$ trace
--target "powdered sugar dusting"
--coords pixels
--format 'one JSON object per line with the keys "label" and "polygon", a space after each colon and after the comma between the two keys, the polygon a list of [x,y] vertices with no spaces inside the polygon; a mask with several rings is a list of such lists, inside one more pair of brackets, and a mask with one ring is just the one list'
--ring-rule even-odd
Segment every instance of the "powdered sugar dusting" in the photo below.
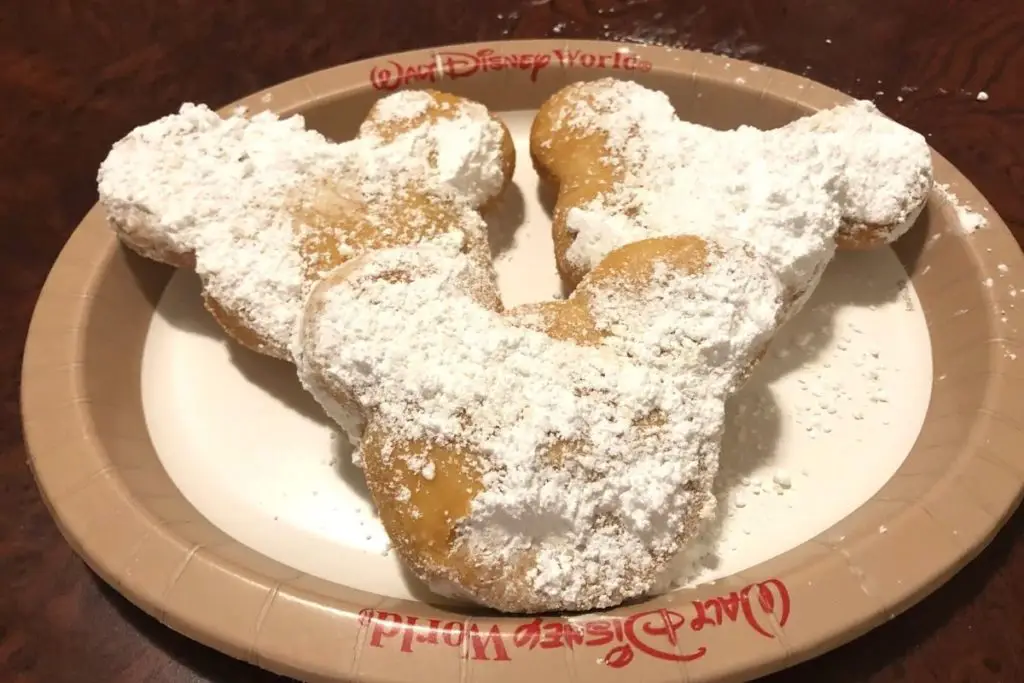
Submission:
{"label": "powdered sugar dusting", "polygon": [[[417,441],[456,443],[483,485],[459,527],[459,539],[476,561],[516,582],[512,569],[525,563],[530,596],[516,607],[526,610],[603,608],[646,592],[666,565],[712,511],[710,491],[715,472],[726,396],[754,346],[765,343],[782,307],[781,290],[767,265],[750,257],[738,268],[735,250],[713,257],[704,272],[693,275],[659,267],[636,307],[626,306],[619,292],[599,291],[590,298],[595,322],[613,338],[599,347],[580,346],[513,323],[468,296],[475,266],[466,256],[443,244],[384,251],[363,258],[343,280],[328,279],[314,292],[303,328],[303,362],[370,411],[393,443]],[[691,315],[668,315],[671,304],[688,299]],[[430,463],[412,463],[424,478]],[[717,371],[722,380],[709,386],[707,378]]]}
{"label": "powdered sugar dusting", "polygon": [[[373,165],[383,164],[387,168],[407,166],[411,160],[433,159],[432,173],[436,179],[449,186],[476,207],[497,196],[504,182],[502,170],[502,141],[505,130],[491,119],[489,111],[477,102],[458,100],[454,103],[446,99],[438,100],[424,91],[401,91],[378,101],[371,115],[361,128],[360,138],[369,140],[376,150],[369,163]],[[401,127],[402,133],[396,136],[392,134],[395,124],[401,125],[409,122],[417,125]],[[437,116],[428,116],[430,106],[437,109]]]}
{"label": "powdered sugar dusting", "polygon": [[98,178],[100,197],[112,222],[128,240],[151,245],[157,259],[164,254],[194,254],[197,271],[209,296],[241,317],[245,325],[280,349],[292,332],[303,290],[301,259],[295,247],[290,220],[283,208],[289,193],[313,174],[340,170],[352,150],[330,144],[319,133],[304,130],[304,119],[298,116],[282,121],[270,113],[260,113],[248,119],[238,114],[223,119],[204,105],[184,104],[178,113],[137,129],[115,145],[100,168]]}
{"label": "powdered sugar dusting", "polygon": [[948,184],[937,184],[935,188],[938,194],[955,210],[958,224],[961,234],[969,234],[987,226],[988,222],[986,218],[980,213],[973,210],[962,202],[952,190]]}
{"label": "powdered sugar dusting", "polygon": [[734,389],[766,346],[779,323],[779,313],[783,296],[778,280],[768,268],[751,267],[751,259],[737,255],[735,246],[730,254],[716,259],[699,278],[681,279],[664,263],[656,263],[650,283],[639,291],[627,284],[608,288],[591,297],[590,306],[597,328],[611,333],[604,343],[630,359],[672,373],[690,373],[705,382],[712,393],[723,394]]}
{"label": "powdered sugar dusting", "polygon": [[426,115],[431,104],[434,100],[428,92],[411,90],[409,91],[401,91],[389,97],[382,98],[375,106],[376,120],[385,123],[390,123],[409,120]]}
{"label": "powdered sugar dusting", "polygon": [[[473,204],[498,191],[502,185],[501,150],[502,127],[476,110],[456,111],[439,127],[427,121],[386,140],[370,134],[342,144],[333,143],[314,131],[306,130],[301,115],[282,119],[267,111],[248,117],[243,108],[223,118],[204,105],[184,104],[177,113],[137,128],[114,145],[98,172],[99,195],[110,222],[123,240],[147,257],[183,266],[193,257],[206,294],[256,336],[270,354],[285,358],[299,311],[311,283],[305,281],[292,205],[308,186],[331,179],[365,189],[392,190],[412,177],[439,187],[438,192],[455,190],[459,197]],[[402,92],[381,107],[393,117],[405,107],[422,114],[422,100]],[[444,150],[431,166],[430,147]]]}
{"label": "powdered sugar dusting", "polygon": [[[895,256],[886,251],[842,253],[801,315],[781,331],[743,388],[729,400],[716,492],[719,501],[716,518],[696,542],[676,574],[686,586],[742,571],[826,531],[887,481],[917,437],[929,401],[932,371],[926,327],[919,300],[905,281],[906,273]],[[879,344],[878,338],[894,329],[904,330],[898,339]],[[857,291],[857,303],[850,304],[850,291]],[[859,488],[861,499],[849,494]],[[704,555],[694,568],[693,560]]]}
{"label": "powdered sugar dusting", "polygon": [[[899,367],[888,367],[878,347],[866,346],[865,340],[859,339],[865,332],[856,324],[849,324],[835,333],[837,338],[834,342],[839,356],[849,356],[848,348],[861,349],[858,356],[847,360],[849,367],[833,368],[831,363],[824,361],[816,376],[797,380],[799,387],[798,399],[794,402],[799,412],[793,421],[813,440],[823,438],[830,433],[839,416],[861,423],[870,417],[862,406],[867,402],[886,412],[889,401],[888,392],[882,379],[885,373],[899,373]],[[804,347],[817,342],[806,333],[793,340],[798,347]],[[852,396],[843,386],[854,380],[863,390]],[[782,347],[774,350],[776,357],[785,358],[793,350]],[[883,426],[889,424],[890,416],[880,419]]]}
{"label": "powdered sugar dusting", "polygon": [[666,95],[629,82],[606,79],[579,85],[576,101],[554,128],[599,131],[606,136],[611,165],[621,179],[612,190],[568,212],[567,227],[575,236],[567,257],[589,270],[613,248],[644,237],[678,234],[729,236],[746,241],[769,259],[795,299],[805,292],[834,253],[836,233],[863,223],[889,231],[889,241],[905,232],[925,201],[932,182],[929,150],[923,137],[882,116],[870,102],[859,102],[804,118],[782,128],[766,132],[744,126],[730,131],[719,131],[679,120]]}
{"label": "powdered sugar dusting", "polygon": [[[836,196],[842,208],[844,220],[871,226],[899,226],[900,230],[891,239],[901,236],[926,200],[933,183],[930,151],[924,137],[884,116],[872,101],[859,100],[846,105],[829,109],[798,119],[789,125],[768,133],[790,140],[810,134],[819,143],[838,146],[838,151],[829,149],[828,154],[839,154],[843,167]],[[809,154],[807,163],[814,164],[813,152]]]}

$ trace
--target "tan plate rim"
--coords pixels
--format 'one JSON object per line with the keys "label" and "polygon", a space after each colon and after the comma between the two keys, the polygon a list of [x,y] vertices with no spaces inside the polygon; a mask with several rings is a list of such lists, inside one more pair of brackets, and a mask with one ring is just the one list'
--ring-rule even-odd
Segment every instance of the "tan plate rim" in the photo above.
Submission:
{"label": "tan plate rim", "polygon": [[[602,614],[529,618],[459,613],[356,591],[303,575],[244,548],[174,501],[177,516],[154,513],[153,498],[142,505],[134,494],[151,471],[115,465],[108,452],[111,432],[98,429],[98,416],[109,417],[103,396],[87,394],[86,346],[101,299],[97,294],[101,279],[133,258],[122,253],[95,206],[68,240],[43,287],[28,334],[22,373],[22,412],[30,462],[44,500],[68,542],[98,575],[150,614],[189,637],[266,668],[307,680],[415,681],[427,670],[439,680],[519,681],[530,675],[543,680],[741,680],[794,664],[854,638],[918,602],[981,551],[1019,504],[1024,490],[1024,452],[1010,446],[1024,434],[1024,364],[1024,348],[1017,333],[1024,316],[998,288],[982,288],[980,281],[1024,271],[1024,256],[1007,227],[971,183],[936,153],[936,178],[987,218],[990,226],[967,237],[930,232],[920,255],[954,251],[967,261],[961,272],[912,272],[914,286],[945,298],[980,297],[985,305],[956,321],[928,318],[934,342],[954,336],[964,348],[951,356],[977,350],[984,363],[961,374],[982,393],[979,406],[957,406],[957,392],[934,390],[927,421],[936,428],[920,436],[913,450],[950,458],[941,470],[900,471],[874,498],[820,537],[739,575]],[[574,79],[604,76],[686,79],[696,88],[753,92],[812,111],[850,98],[799,76],[741,61],[690,51],[603,42],[542,40],[475,43],[389,55],[316,72],[249,96],[236,104],[290,114],[315,104],[390,83],[396,66],[440,64],[439,55],[474,55],[478,73],[431,83],[416,78],[411,84],[450,89],[486,79],[499,83],[546,80],[551,88]],[[549,55],[544,68],[483,72],[488,55]],[[632,58],[604,70],[556,64],[557,51]],[[116,438],[148,440],[144,426],[122,419]],[[947,378],[936,360],[936,381],[961,382],[954,363]],[[928,228],[947,226],[948,220],[936,216]],[[950,442],[962,438],[959,449],[944,456]]]}

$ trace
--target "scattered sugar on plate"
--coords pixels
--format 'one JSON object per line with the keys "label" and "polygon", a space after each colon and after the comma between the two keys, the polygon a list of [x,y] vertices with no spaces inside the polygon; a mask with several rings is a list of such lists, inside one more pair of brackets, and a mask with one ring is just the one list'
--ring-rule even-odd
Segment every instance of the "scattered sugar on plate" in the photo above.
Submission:
{"label": "scattered sugar on plate", "polygon": [[935,188],[938,194],[948,203],[953,207],[956,213],[960,230],[962,234],[969,234],[979,229],[986,227],[987,223],[987,219],[982,215],[966,206],[952,191],[948,184],[944,184],[936,183]]}
{"label": "scattered sugar on plate", "polygon": [[[820,533],[809,520],[805,532],[792,532],[804,523],[794,521],[794,515],[807,515],[823,523],[852,473],[837,473],[837,469],[850,465],[851,456],[869,469],[873,458],[882,456],[879,448],[902,450],[903,446],[881,446],[877,438],[887,443],[915,419],[902,387],[930,379],[931,367],[917,367],[901,352],[878,340],[878,331],[886,326],[872,317],[900,310],[900,315],[921,314],[911,291],[911,309],[900,298],[901,282],[862,276],[865,288],[872,279],[877,290],[892,290],[882,298],[870,297],[851,307],[846,302],[811,301],[795,328],[779,337],[733,408],[724,444],[717,489],[721,522],[706,531],[699,546],[704,553],[695,572],[679,583],[692,586],[709,578],[727,575],[772,557],[779,544],[797,543]],[[764,386],[761,371],[769,378],[768,383]],[[924,406],[927,402],[924,390],[920,396]]]}

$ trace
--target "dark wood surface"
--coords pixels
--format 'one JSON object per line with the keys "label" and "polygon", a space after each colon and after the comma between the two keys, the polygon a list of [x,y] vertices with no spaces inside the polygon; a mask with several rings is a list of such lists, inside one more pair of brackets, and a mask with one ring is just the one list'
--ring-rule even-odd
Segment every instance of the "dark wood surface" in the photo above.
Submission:
{"label": "dark wood surface", "polygon": [[[143,614],[96,579],[70,551],[44,509],[25,463],[17,400],[23,338],[38,291],[64,240],[95,200],[95,170],[110,145],[132,127],[173,110],[183,99],[220,105],[258,89],[321,67],[399,50],[480,39],[562,37],[622,39],[689,47],[741,57],[806,75],[857,96],[875,99],[888,114],[928,135],[931,143],[977,184],[1019,236],[1024,226],[1024,4],[1019,0],[773,0],[678,2],[634,0],[269,0],[227,3],[203,0],[7,0],[0,11],[0,493],[0,680],[23,683],[151,683],[283,681],[182,638]],[[922,604],[852,644],[771,678],[776,683],[914,682],[1005,683],[1024,682],[1024,514],[1018,513],[983,555]]]}

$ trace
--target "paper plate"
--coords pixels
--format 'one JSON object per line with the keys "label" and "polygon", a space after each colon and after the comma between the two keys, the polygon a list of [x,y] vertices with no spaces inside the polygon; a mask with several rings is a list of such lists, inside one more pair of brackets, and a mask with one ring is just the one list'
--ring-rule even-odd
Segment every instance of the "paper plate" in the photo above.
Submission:
{"label": "paper plate", "polygon": [[[202,308],[195,276],[146,262],[121,249],[97,208],[75,230],[49,276],[33,317],[24,360],[22,398],[26,437],[38,485],[69,543],[100,576],[167,626],[240,659],[305,680],[414,682],[428,672],[434,681],[691,681],[748,679],[817,655],[893,617],[942,583],[981,550],[1020,501],[1024,476],[1024,361],[1016,294],[1024,269],[1021,251],[1004,224],[971,184],[936,153],[937,191],[915,228],[892,250],[839,255],[807,308],[783,330],[752,380],[734,401],[721,478],[722,522],[704,538],[710,552],[697,579],[670,593],[602,613],[516,617],[463,607],[432,596],[403,570],[391,552],[358,475],[326,419],[300,388],[289,365],[252,355],[227,342]],[[550,298],[560,292],[550,243],[550,201],[529,164],[527,137],[533,111],[568,82],[616,75],[668,92],[683,118],[722,129],[745,123],[768,128],[848,98],[805,79],[749,63],[691,52],[594,42],[531,41],[465,45],[389,56],[314,73],[245,98],[250,109],[304,114],[310,126],[339,141],[350,138],[374,100],[397,88],[435,87],[478,100],[506,119],[520,151],[514,186],[489,221],[502,292],[508,303]],[[980,216],[988,225],[972,232],[963,220]]]}

